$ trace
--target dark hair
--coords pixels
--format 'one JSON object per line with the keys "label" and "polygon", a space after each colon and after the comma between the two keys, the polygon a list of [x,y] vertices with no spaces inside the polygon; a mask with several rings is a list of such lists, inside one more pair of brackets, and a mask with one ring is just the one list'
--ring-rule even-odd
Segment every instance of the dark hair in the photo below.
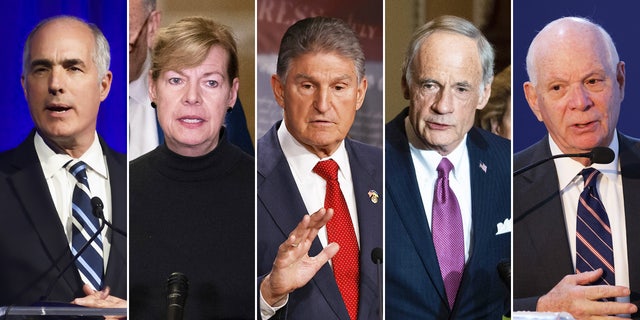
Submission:
{"label": "dark hair", "polygon": [[365,59],[363,51],[357,36],[351,27],[344,21],[336,18],[322,17],[313,17],[300,20],[288,28],[281,41],[277,63],[277,74],[281,81],[285,82],[291,60],[310,52],[336,52],[343,57],[351,59],[355,66],[359,82],[364,78],[365,70]]}

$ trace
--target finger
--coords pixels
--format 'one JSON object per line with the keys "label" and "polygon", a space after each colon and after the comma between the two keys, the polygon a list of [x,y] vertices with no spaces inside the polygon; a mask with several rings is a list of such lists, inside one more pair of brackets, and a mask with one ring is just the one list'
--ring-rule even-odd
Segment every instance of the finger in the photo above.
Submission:
{"label": "finger", "polygon": [[583,272],[573,275],[568,276],[565,278],[569,278],[574,281],[575,284],[580,285],[586,285],[598,280],[602,275],[603,271],[600,268],[593,271],[589,271]]}
{"label": "finger", "polygon": [[[637,307],[630,303],[624,303],[612,301],[605,302],[592,302],[587,306],[585,306],[585,311],[590,314],[594,315],[598,315],[602,317],[602,319],[619,319],[613,315],[621,314],[632,314],[637,312]],[[606,316],[611,315],[613,316]]]}
{"label": "finger", "polygon": [[619,286],[597,285],[592,286],[584,286],[585,298],[596,301],[601,299],[608,298],[622,297],[629,296],[631,293],[627,287]]}
{"label": "finger", "polygon": [[330,259],[338,252],[340,247],[337,243],[333,242],[328,245],[317,255],[316,256],[311,258],[318,268],[318,269],[323,265]]}
{"label": "finger", "polygon": [[[333,217],[334,213],[333,209],[327,209],[324,213],[321,218],[315,221],[312,221],[313,225],[310,225],[310,231],[308,235],[307,233],[307,239],[309,239],[314,240],[317,235],[320,229],[325,226],[332,217]],[[320,209],[323,210],[325,209]]]}
{"label": "finger", "polygon": [[83,288],[83,292],[87,295],[91,295],[96,292],[90,285],[86,284],[84,284],[82,290]]}
{"label": "finger", "polygon": [[310,216],[305,214],[294,230],[290,233],[290,236],[293,235],[298,239],[301,239],[305,237],[308,232],[310,222],[311,218]]}
{"label": "finger", "polygon": [[312,215],[311,214],[311,218],[312,218],[310,222],[309,227],[313,229],[319,229],[325,226],[328,221],[330,220],[333,215],[334,211],[332,208],[326,209],[322,208]]}
{"label": "finger", "polygon": [[111,287],[107,286],[102,290],[100,292],[100,298],[103,299],[107,299],[109,297],[110,293],[110,288]]}

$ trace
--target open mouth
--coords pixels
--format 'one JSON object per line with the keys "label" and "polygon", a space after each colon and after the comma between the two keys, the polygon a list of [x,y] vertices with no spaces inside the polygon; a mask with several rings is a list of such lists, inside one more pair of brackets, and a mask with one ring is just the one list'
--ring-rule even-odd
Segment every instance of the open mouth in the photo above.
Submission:
{"label": "open mouth", "polygon": [[47,106],[46,110],[53,112],[55,112],[60,113],[65,112],[71,109],[71,107],[63,106]]}
{"label": "open mouth", "polygon": [[180,118],[179,121],[189,124],[196,124],[204,122],[204,120],[200,118]]}
{"label": "open mouth", "polygon": [[590,126],[596,123],[594,122],[596,121],[591,121],[591,122],[575,124],[574,126],[580,129],[589,127]]}

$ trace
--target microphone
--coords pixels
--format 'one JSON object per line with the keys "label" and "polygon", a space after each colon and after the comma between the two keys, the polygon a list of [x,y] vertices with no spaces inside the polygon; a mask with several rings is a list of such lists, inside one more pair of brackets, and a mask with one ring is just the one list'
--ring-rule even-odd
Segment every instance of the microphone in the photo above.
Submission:
{"label": "microphone", "polygon": [[614,160],[615,156],[614,152],[610,148],[606,147],[594,147],[591,151],[586,153],[570,154],[560,154],[549,157],[541,160],[515,171],[513,175],[515,177],[525,172],[546,162],[557,158],[570,157],[574,157],[589,158],[592,163],[606,164],[610,163]]}
{"label": "microphone", "polygon": [[126,232],[121,230],[118,228],[112,225],[105,217],[103,211],[104,205],[100,198],[96,196],[90,199],[93,210],[93,213],[96,217],[104,222],[109,228],[125,237],[127,236]]}
{"label": "microphone", "polygon": [[[507,293],[510,294],[511,290],[511,263],[510,259],[502,259],[497,266],[497,270],[500,278],[505,285],[507,289]],[[508,305],[506,317],[509,318],[511,317],[510,304],[511,299],[510,297],[507,299]]]}
{"label": "microphone", "polygon": [[[51,293],[55,285],[62,276],[79,258],[82,254],[95,240],[101,233],[104,228],[106,220],[98,216],[98,212],[101,216],[102,214],[103,203],[99,198],[95,197],[91,199],[92,211],[101,222],[99,227],[96,231],[82,247],[78,251],[72,258],[66,266],[58,274],[55,279],[50,285],[47,289],[46,293],[41,297],[39,301],[43,301],[47,299]],[[98,201],[94,201],[95,198]]]}
{"label": "microphone", "polygon": [[186,276],[182,273],[178,272],[173,272],[167,280],[167,287],[168,291],[167,300],[168,309],[167,314],[167,320],[182,320],[183,318],[184,307],[188,293],[188,280]]}
{"label": "microphone", "polygon": [[379,300],[379,315],[381,320],[383,319],[383,299],[382,276],[382,268],[381,268],[383,257],[383,252],[381,247],[375,247],[371,252],[371,258],[373,263],[377,265],[378,288]]}

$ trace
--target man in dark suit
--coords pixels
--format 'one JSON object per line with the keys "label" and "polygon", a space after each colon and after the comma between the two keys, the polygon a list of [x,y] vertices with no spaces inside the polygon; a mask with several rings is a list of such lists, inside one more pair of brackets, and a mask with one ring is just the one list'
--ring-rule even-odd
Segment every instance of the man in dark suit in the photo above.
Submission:
{"label": "man in dark suit", "polygon": [[[637,307],[630,303],[639,299],[640,275],[637,270],[640,265],[640,240],[638,236],[640,221],[637,211],[640,204],[637,193],[640,188],[640,142],[617,131],[616,126],[624,94],[625,76],[625,64],[620,60],[612,39],[603,28],[586,19],[568,17],[555,20],[542,29],[531,43],[526,59],[529,81],[524,84],[524,92],[530,107],[538,119],[543,122],[549,134],[531,147],[515,155],[514,170],[558,154],[586,153],[597,147],[609,147],[616,155],[610,164],[592,164],[589,158],[563,158],[547,162],[514,178],[514,310],[568,311],[577,319],[637,312]],[[604,210],[596,210],[583,195],[591,189],[597,190],[596,196]],[[601,243],[610,242],[601,250],[587,235],[583,225],[588,225]],[[581,207],[590,207],[589,216],[598,216],[599,222],[594,226],[586,222]],[[593,266],[593,260],[587,256],[594,253],[605,267]],[[591,186],[589,176],[581,174],[585,170],[596,173],[595,183]],[[589,267],[580,267],[587,260]],[[597,232],[600,225],[604,232]]]}
{"label": "man in dark suit", "polygon": [[[382,202],[379,194],[382,187],[382,154],[380,149],[346,138],[357,111],[362,105],[367,87],[364,71],[364,55],[354,31],[341,19],[317,17],[300,20],[288,29],[282,40],[278,57],[277,74],[272,76],[271,82],[275,99],[284,110],[284,120],[278,122],[258,141],[258,265],[260,310],[262,319],[379,319],[380,314],[376,264],[370,258],[373,249],[382,246]],[[329,185],[316,170],[319,163],[338,163],[339,198],[343,198],[348,210],[327,206],[330,196]],[[342,231],[351,241],[335,236],[335,230],[348,227]],[[346,266],[340,262],[350,261]]]}
{"label": "man in dark suit", "polygon": [[[115,232],[104,230],[102,234],[102,270],[96,270],[99,285],[89,285],[90,272],[81,273],[72,261],[72,229],[81,229],[72,217],[72,195],[78,181],[67,169],[69,162],[79,160],[85,163],[90,195],[103,199],[105,216],[120,230],[126,230],[126,156],[110,149],[96,133],[96,123],[99,105],[108,95],[112,79],[109,69],[110,52],[107,40],[97,27],[74,17],[63,16],[51,18],[38,24],[30,34],[25,44],[22,83],[35,128],[29,136],[16,148],[0,154],[0,200],[2,204],[0,219],[0,280],[3,284],[0,292],[0,305],[29,305],[41,299],[69,302],[95,307],[125,307],[126,302],[116,297],[126,297],[127,287],[126,238]],[[85,229],[84,233],[90,236],[96,231]]]}
{"label": "man in dark suit", "polygon": [[[491,93],[494,54],[491,46],[478,29],[469,22],[458,17],[444,16],[435,19],[415,31],[403,64],[402,87],[410,105],[386,126],[386,217],[385,222],[386,238],[386,316],[390,319],[500,319],[508,310],[508,289],[500,278],[497,267],[500,262],[510,257],[510,144],[508,140],[473,126],[475,111],[485,106]],[[442,203],[454,203],[458,206],[442,210]],[[440,192],[453,191],[441,202]],[[446,163],[454,166],[446,175]],[[443,220],[442,211],[448,218]]]}

